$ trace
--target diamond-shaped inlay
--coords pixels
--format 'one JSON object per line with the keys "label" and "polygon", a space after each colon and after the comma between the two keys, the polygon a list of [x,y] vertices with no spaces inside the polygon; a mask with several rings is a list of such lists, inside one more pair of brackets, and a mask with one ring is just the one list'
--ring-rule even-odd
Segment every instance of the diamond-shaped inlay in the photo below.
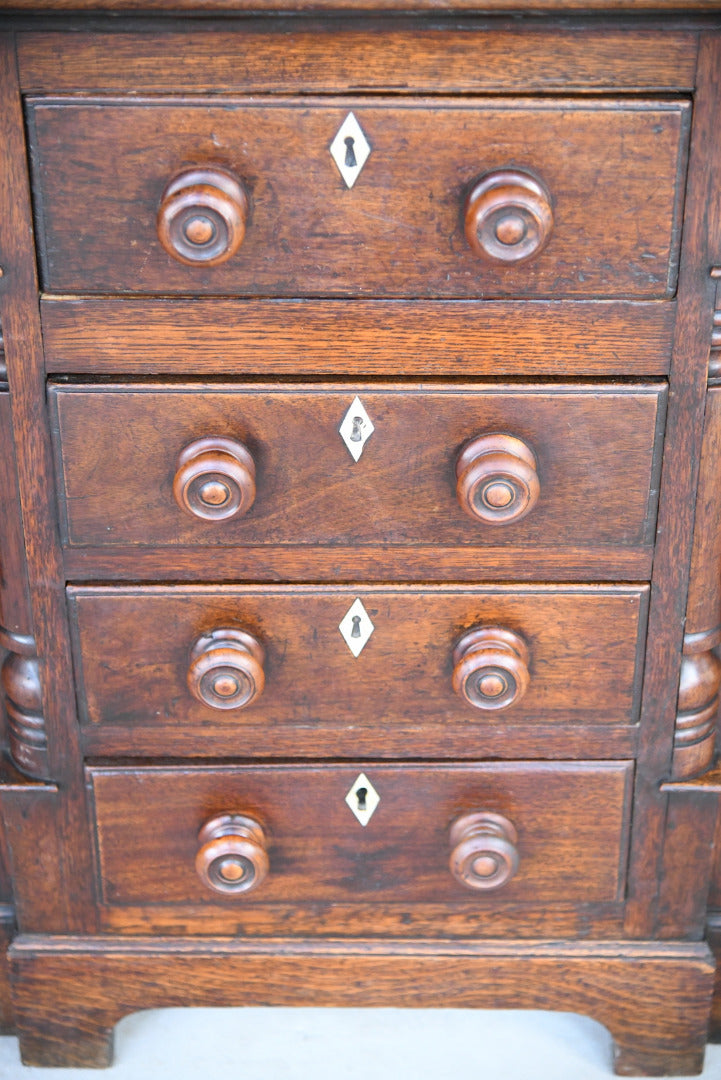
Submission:
{"label": "diamond-shaped inlay", "polygon": [[354,460],[358,461],[367,442],[374,430],[374,426],[359,397],[356,396],[344,417],[339,429],[340,434]]}
{"label": "diamond-shaped inlay", "polygon": [[345,800],[352,812],[363,827],[368,824],[380,801],[380,796],[364,773],[360,773],[346,796]]}
{"label": "diamond-shaped inlay", "polygon": [[374,626],[360,599],[358,597],[351,606],[339,625],[339,629],[350,650],[354,657],[358,657],[373,633]]}
{"label": "diamond-shaped inlay", "polygon": [[371,148],[354,114],[349,112],[330,146],[330,152],[348,188],[352,187],[360,174],[371,152]]}

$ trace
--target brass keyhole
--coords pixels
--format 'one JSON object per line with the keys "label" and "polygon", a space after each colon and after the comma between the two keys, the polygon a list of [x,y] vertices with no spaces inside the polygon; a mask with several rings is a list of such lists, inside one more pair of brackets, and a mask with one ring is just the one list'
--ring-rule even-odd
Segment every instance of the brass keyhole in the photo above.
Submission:
{"label": "brass keyhole", "polygon": [[360,626],[361,620],[361,616],[355,614],[352,618],[353,627],[352,625],[351,636],[353,638],[357,638],[361,637],[361,630]]}
{"label": "brass keyhole", "polygon": [[350,440],[353,442],[358,442],[362,440],[363,436],[362,431],[364,424],[364,420],[362,416],[353,417],[353,427],[350,436]]}
{"label": "brass keyhole", "polygon": [[366,802],[368,791],[367,787],[361,787],[356,790],[357,806],[359,811],[364,811],[367,809]]}
{"label": "brass keyhole", "polygon": [[349,136],[344,138],[344,142],[346,147],[345,162],[346,167],[357,167],[357,163],[355,154],[354,145],[355,140],[353,136]]}

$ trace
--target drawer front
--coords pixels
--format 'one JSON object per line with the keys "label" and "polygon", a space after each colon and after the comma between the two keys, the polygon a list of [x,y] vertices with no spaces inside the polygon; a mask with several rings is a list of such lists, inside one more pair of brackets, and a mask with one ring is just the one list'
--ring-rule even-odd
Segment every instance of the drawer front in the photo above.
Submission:
{"label": "drawer front", "polygon": [[[29,111],[45,290],[53,291],[302,296],[480,297],[585,296],[660,298],[673,294],[676,276],[678,217],[685,160],[688,103],[676,101],[558,101],[434,102],[309,101],[298,104],[247,102],[80,102],[36,99]],[[351,110],[363,133],[341,136],[341,162],[356,160],[350,190],[328,150]],[[363,137],[371,149],[362,169]]]}
{"label": "drawer front", "polygon": [[[202,917],[224,908],[227,925],[265,909],[265,919],[281,924],[289,905],[314,906],[320,923],[334,916],[327,904],[349,905],[367,911],[366,932],[382,933],[384,905],[433,905],[439,919],[470,907],[476,914],[475,935],[486,934],[485,915],[507,905],[610,905],[623,899],[632,770],[630,762],[526,763],[441,766],[380,765],[153,768],[144,769],[93,767],[87,770],[93,799],[102,902],[109,908],[153,904],[152,921],[161,918],[163,909],[182,908],[192,929],[195,908],[203,932]],[[364,825],[351,809],[365,802]],[[285,921],[283,933],[296,933],[292,919]]]}
{"label": "drawer front", "polygon": [[665,405],[664,387],[445,388],[395,387],[274,389],[269,387],[179,388],[124,385],[115,387],[57,386],[51,390],[65,538],[69,546],[272,545],[316,546],[413,545],[488,547],[539,547],[563,557],[563,547],[584,546],[601,550],[652,546],[656,508],[659,433]]}
{"label": "drawer front", "polygon": [[307,752],[310,734],[313,752],[327,758],[361,739],[367,752],[384,755],[388,746],[426,758],[430,753],[476,755],[485,728],[508,730],[515,725],[631,725],[637,720],[647,596],[646,586],[347,587],[219,587],[69,588],[81,721],[98,750],[107,732],[107,747],[129,754],[143,750],[162,754],[260,756],[278,751],[290,756]]}

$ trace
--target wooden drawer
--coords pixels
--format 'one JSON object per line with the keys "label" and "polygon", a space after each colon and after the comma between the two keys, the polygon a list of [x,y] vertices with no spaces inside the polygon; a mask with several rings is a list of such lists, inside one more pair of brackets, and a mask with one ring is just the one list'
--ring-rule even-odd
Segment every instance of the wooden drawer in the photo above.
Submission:
{"label": "wooden drawer", "polygon": [[[568,740],[570,725],[603,727],[604,756],[610,756],[614,729],[637,721],[647,598],[646,586],[513,587],[226,586],[225,587],[69,588],[81,722],[94,752],[248,756],[316,754],[325,758],[354,751],[359,741],[370,755],[477,756],[489,737],[505,741],[502,757],[526,752],[535,735],[511,737],[516,725],[541,728],[536,737],[543,748],[549,727]],[[572,743],[559,741],[569,756]]]}
{"label": "wooden drawer", "polygon": [[[667,297],[675,290],[678,232],[689,107],[686,101],[635,100],[391,101],[368,100],[244,101],[146,101],[34,99],[29,109],[44,287],[51,291],[289,296],[488,297]],[[370,155],[349,190],[328,150],[351,110],[370,145]],[[161,233],[170,249],[196,261],[192,266],[164,250]],[[227,256],[237,242],[241,244],[227,260],[210,266],[204,259]],[[347,151],[361,154],[360,136]],[[480,255],[470,248],[481,231]],[[491,183],[491,194],[476,188],[478,182]],[[162,205],[160,233],[155,223]]]}
{"label": "wooden drawer", "polygon": [[[562,564],[565,547],[584,546],[601,555],[652,546],[655,526],[659,436],[664,415],[665,386],[475,387],[364,386],[357,389],[363,409],[356,408],[356,388],[241,386],[139,386],[62,385],[51,388],[65,542],[71,546],[238,546],[246,551],[256,546],[346,548],[359,552],[366,546],[466,546],[478,577],[483,548],[543,548]],[[210,437],[234,440],[236,455],[208,450]],[[361,436],[374,427],[356,462],[351,455],[357,417]],[[345,445],[338,430],[345,418],[350,440]],[[226,503],[213,504],[216,488]]]}
{"label": "wooden drawer", "polygon": [[[344,922],[350,908],[355,929],[379,936],[388,922],[409,924],[433,910],[441,934],[455,915],[462,932],[485,935],[497,909],[544,904],[541,922],[553,920],[553,906],[614,904],[623,898],[633,768],[630,762],[558,763],[496,763],[446,766],[362,764],[160,768],[88,768],[87,775],[93,797],[101,896],[116,925],[122,925],[123,909],[144,909],[152,925],[182,915],[190,932],[249,932],[261,925],[285,933],[350,932]],[[242,845],[200,829],[219,815],[238,815],[260,826],[260,832],[249,828]],[[452,835],[453,824],[475,812],[495,816],[468,829],[466,820]],[[244,872],[248,891],[233,891],[231,882]],[[365,801],[365,825],[350,809]],[[455,868],[471,885],[456,879],[449,865],[453,851]],[[229,823],[231,834],[245,826]]]}

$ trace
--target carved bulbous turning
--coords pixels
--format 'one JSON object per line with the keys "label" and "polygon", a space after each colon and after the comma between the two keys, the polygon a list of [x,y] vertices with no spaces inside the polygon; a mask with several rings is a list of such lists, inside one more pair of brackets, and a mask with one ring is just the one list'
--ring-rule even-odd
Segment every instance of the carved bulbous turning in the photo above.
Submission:
{"label": "carved bulbous turning", "polygon": [[36,647],[33,637],[19,635],[0,629],[0,646],[14,651],[8,651],[3,662],[0,676],[5,699],[5,708],[8,724],[8,738],[10,753],[18,769],[30,776],[40,779],[49,779],[49,769],[46,728],[43,712],[42,689],[39,661],[35,651]]}
{"label": "carved bulbous turning", "polygon": [[721,685],[721,662],[713,649],[702,652],[693,652],[682,657],[674,744],[673,779],[682,779],[697,775],[709,767],[713,758]]}
{"label": "carved bulbous turning", "polygon": [[240,441],[220,436],[207,436],[193,441],[182,450],[178,457],[173,485],[173,495],[178,506],[193,517],[209,521],[220,521],[242,516],[252,507],[255,497],[255,465],[251,454]]}
{"label": "carved bulbous turning", "polygon": [[203,884],[213,891],[225,895],[242,895],[259,887],[266,877],[269,869],[269,862],[266,846],[266,837],[262,826],[254,819],[244,815],[227,813],[218,815],[204,824],[199,833],[198,840],[200,845],[195,862],[197,872]]}
{"label": "carved bulbous turning", "polygon": [[457,881],[471,889],[487,891],[501,888],[516,874],[519,863],[519,854],[517,848],[518,836],[515,828],[511,822],[500,814],[484,811],[467,813],[455,821],[450,829],[450,842],[452,849],[450,859],[450,870]]}
{"label": "carved bulbous turning", "polygon": [[163,193],[157,217],[157,231],[161,243],[168,254],[183,264],[213,266],[223,263],[236,253],[244,238],[249,204],[246,192],[241,182],[231,174],[220,168],[192,168],[183,171],[171,180]]}
{"label": "carved bulbous turning", "polygon": [[259,697],[265,686],[263,646],[254,636],[242,630],[230,628],[219,628],[200,637],[192,647],[187,679],[189,690],[197,700],[213,709],[222,710],[242,709]]}
{"label": "carved bulbous turning", "polygon": [[501,627],[476,627],[464,634],[457,643],[453,655],[454,667],[452,681],[454,691],[468,703],[476,708],[486,710],[502,710],[518,702],[526,692],[530,681],[529,668],[529,650],[524,640],[516,633]]}
{"label": "carved bulbous turning", "polygon": [[470,517],[488,524],[506,524],[520,519],[534,507],[540,495],[540,485],[535,454],[523,441],[513,436],[499,433],[490,433],[473,439],[462,448],[456,461],[457,495],[460,506]]}
{"label": "carved bulbous turning", "polygon": [[553,213],[550,195],[544,184],[532,175],[522,170],[503,169],[490,172],[477,181],[467,195],[464,208],[465,234],[471,250],[482,259],[499,264],[520,263],[538,254],[549,240],[553,226]]}

